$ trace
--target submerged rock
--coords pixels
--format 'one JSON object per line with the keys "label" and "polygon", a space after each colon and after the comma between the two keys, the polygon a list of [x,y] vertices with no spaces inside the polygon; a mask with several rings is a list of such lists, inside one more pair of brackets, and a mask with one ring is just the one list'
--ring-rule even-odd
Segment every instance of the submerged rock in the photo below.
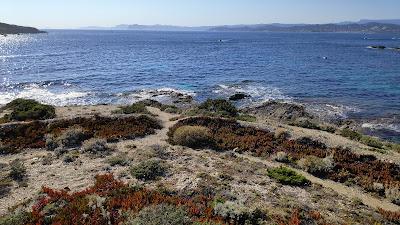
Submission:
{"label": "submerged rock", "polygon": [[384,46],[368,46],[368,48],[375,49],[386,49],[386,47]]}
{"label": "submerged rock", "polygon": [[247,94],[243,93],[237,93],[229,97],[229,100],[233,101],[237,101],[242,100],[246,98],[250,98],[251,96]]}
{"label": "submerged rock", "polygon": [[268,118],[275,119],[283,121],[293,121],[299,118],[306,118],[313,119],[313,116],[307,112],[304,106],[296,104],[279,102],[274,101],[270,101],[265,103],[260,106],[249,108],[242,110],[246,113],[252,114],[258,116],[262,118]]}

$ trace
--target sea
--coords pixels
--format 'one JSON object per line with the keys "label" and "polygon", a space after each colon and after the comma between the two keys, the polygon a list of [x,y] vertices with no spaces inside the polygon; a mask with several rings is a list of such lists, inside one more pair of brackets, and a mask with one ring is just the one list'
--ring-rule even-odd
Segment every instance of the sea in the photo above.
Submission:
{"label": "sea", "polygon": [[[193,97],[196,101],[200,102],[208,98],[226,98],[235,93],[248,93],[252,98],[237,103],[239,107],[256,105],[273,100],[304,104],[309,110],[327,117],[339,117],[345,119],[354,119],[360,121],[365,132],[390,140],[400,142],[400,51],[395,49],[400,47],[400,34],[308,33],[226,32],[169,32],[147,31],[114,31],[48,30],[47,34],[0,36],[0,106],[18,98],[32,98],[44,103],[60,106],[106,104],[127,104],[147,98],[169,99],[166,93],[179,93]],[[382,50],[367,47],[380,45],[388,47]],[[162,95],[153,95],[159,91]]]}

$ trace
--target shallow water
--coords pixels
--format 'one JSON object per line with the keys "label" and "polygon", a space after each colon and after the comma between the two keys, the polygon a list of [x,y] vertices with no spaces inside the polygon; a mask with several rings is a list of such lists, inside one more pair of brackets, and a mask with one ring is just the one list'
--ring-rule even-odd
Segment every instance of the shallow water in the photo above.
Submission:
{"label": "shallow water", "polygon": [[34,98],[50,104],[59,105],[110,103],[114,104],[129,103],[150,95],[149,90],[167,88],[195,96],[197,100],[218,96],[225,97],[237,92],[248,92],[253,98],[242,103],[246,105],[273,99],[301,102],[309,105],[310,109],[325,115],[358,118],[368,121],[367,129],[386,129],[391,132],[380,132],[389,138],[399,140],[400,132],[399,116],[400,112],[400,51],[367,49],[371,45],[382,45],[390,47],[400,47],[400,35],[333,34],[317,33],[225,33],[203,32],[152,32],[120,31],[73,31],[51,30],[47,34],[0,37],[0,105],[19,97]]}

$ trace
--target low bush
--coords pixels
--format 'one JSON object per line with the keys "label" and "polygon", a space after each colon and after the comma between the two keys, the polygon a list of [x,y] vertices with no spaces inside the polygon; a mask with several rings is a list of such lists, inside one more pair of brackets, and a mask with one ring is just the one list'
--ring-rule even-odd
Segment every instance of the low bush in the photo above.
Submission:
{"label": "low bush", "polygon": [[385,196],[388,200],[397,205],[400,205],[400,188],[398,187],[388,187],[390,188],[386,188],[384,192],[385,192]]}
{"label": "low bush", "polygon": [[154,180],[159,177],[165,175],[167,169],[163,162],[162,162],[158,160],[150,160],[139,163],[138,165],[136,165],[131,167],[130,170],[131,175],[137,179],[147,181]]}
{"label": "low bush", "polygon": [[27,224],[29,221],[31,217],[30,213],[27,212],[22,210],[16,210],[16,211],[11,213],[11,214],[0,217],[0,225],[20,225]]}
{"label": "low bush", "polygon": [[133,218],[126,221],[125,225],[176,225],[181,224],[183,225],[188,224],[192,224],[191,219],[186,209],[173,205],[165,204],[156,205],[147,207],[140,211],[137,216],[133,216]]}
{"label": "low bush", "polygon": [[8,178],[0,178],[0,199],[5,196],[10,192],[13,185],[12,182],[12,180]]}
{"label": "low bush", "polygon": [[284,152],[280,151],[282,152],[277,152],[273,158],[275,161],[285,163],[289,162],[289,157],[287,153],[285,152]]}
{"label": "low bush", "polygon": [[11,102],[7,104],[6,105],[3,109],[11,110],[12,112],[10,114],[6,116],[6,120],[7,119],[11,121],[15,120],[16,121],[39,120],[50,119],[55,117],[56,116],[55,112],[55,108],[52,106],[42,104],[34,100],[26,99],[16,99]]}
{"label": "low bush", "polygon": [[227,202],[221,203],[216,204],[214,211],[215,214],[222,217],[228,224],[253,224],[255,225],[260,224],[264,224],[262,223],[266,218],[266,217],[265,213],[264,213],[259,210],[251,210],[247,207],[243,205],[240,205],[234,202],[228,201]]}
{"label": "low bush", "polygon": [[352,129],[346,128],[342,130],[341,130],[340,134],[342,135],[340,136],[346,137],[352,140],[360,141],[362,137],[362,133],[361,135],[359,132],[351,130]]}
{"label": "low bush", "polygon": [[57,141],[60,143],[58,144],[64,148],[73,148],[80,147],[84,141],[88,138],[88,136],[83,130],[81,127],[72,127],[62,132],[64,133],[62,133],[57,139]]}
{"label": "low bush", "polygon": [[131,104],[133,105],[121,107],[120,110],[116,111],[119,113],[128,114],[151,114],[146,107],[146,104],[142,103],[143,102],[140,102],[136,103]]}
{"label": "low bush", "polygon": [[362,143],[368,146],[375,148],[382,149],[384,146],[383,142],[382,142],[377,138],[372,137],[368,136],[363,136],[360,141]]}
{"label": "low bush", "polygon": [[213,140],[211,132],[208,128],[199,126],[182,126],[175,130],[174,134],[173,135],[172,140],[174,144],[180,145],[192,148],[196,148],[211,147],[213,143]]}
{"label": "low bush", "polygon": [[[17,153],[23,149],[36,148],[42,148],[46,147],[46,134],[50,134],[57,139],[69,129],[80,127],[86,136],[84,139],[81,133],[78,137],[81,137],[85,140],[93,137],[98,138],[103,138],[110,142],[119,140],[134,139],[138,137],[142,137],[154,133],[156,129],[161,129],[160,123],[155,119],[145,115],[140,116],[118,117],[101,117],[97,116],[90,118],[83,118],[79,117],[71,119],[51,121],[34,121],[29,123],[4,125],[0,127],[0,139],[4,147],[3,153],[8,154],[13,153]],[[71,145],[81,145],[76,143]],[[79,138],[78,143],[82,140]]]}
{"label": "low bush", "polygon": [[306,156],[298,161],[297,163],[300,168],[312,174],[320,176],[324,176],[334,168],[334,159],[331,157],[321,158],[314,156]]}
{"label": "low bush", "polygon": [[45,137],[45,145],[47,150],[52,151],[53,151],[58,148],[60,144],[57,139],[53,134],[46,134]]}
{"label": "low bush", "polygon": [[309,182],[305,177],[286,167],[279,167],[277,168],[269,169],[268,172],[268,176],[275,179],[279,182],[286,185],[300,186],[304,186],[309,184]]}
{"label": "low bush", "polygon": [[201,114],[216,116],[229,117],[234,117],[238,116],[238,112],[235,106],[230,102],[226,100],[222,99],[208,99],[197,108],[199,109]]}
{"label": "low bush", "polygon": [[107,163],[108,163],[112,166],[117,166],[117,165],[121,166],[125,166],[129,165],[131,160],[128,158],[127,154],[121,154],[123,153],[116,155],[111,157],[107,159]]}
{"label": "low bush", "polygon": [[317,124],[316,123],[309,120],[310,119],[306,119],[300,118],[302,119],[299,119],[291,123],[290,124],[290,125],[304,128],[309,129],[321,130],[321,127]]}
{"label": "low bush", "polygon": [[13,179],[19,181],[23,180],[26,176],[26,172],[27,173],[25,165],[19,160],[18,159],[13,161],[10,164],[10,171],[9,176]]}
{"label": "low bush", "polygon": [[83,152],[88,153],[99,156],[105,156],[111,154],[112,150],[112,148],[110,147],[105,139],[93,138],[83,142],[82,147]]}
{"label": "low bush", "polygon": [[239,115],[235,117],[238,120],[248,122],[256,122],[257,120],[258,119],[254,116],[247,114],[239,114]]}

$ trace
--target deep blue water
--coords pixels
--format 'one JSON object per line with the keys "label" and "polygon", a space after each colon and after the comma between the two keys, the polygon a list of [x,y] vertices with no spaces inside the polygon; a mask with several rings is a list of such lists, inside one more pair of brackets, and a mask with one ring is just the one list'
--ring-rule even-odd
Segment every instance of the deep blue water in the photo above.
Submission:
{"label": "deep blue water", "polygon": [[273,99],[302,102],[309,104],[310,108],[317,112],[370,120],[366,127],[385,128],[393,139],[398,138],[400,130],[400,51],[388,49],[384,50],[377,50],[365,48],[371,45],[384,45],[390,47],[400,47],[400,35],[301,33],[227,33],[201,32],[146,32],[124,31],[69,31],[51,30],[47,34],[0,37],[0,104],[4,104],[18,97],[36,98],[41,101],[57,105],[110,103],[117,104],[130,102],[149,95],[148,90],[164,88],[169,88],[193,95],[199,100],[212,96],[226,96],[239,91],[249,92],[253,97],[252,103]]}

